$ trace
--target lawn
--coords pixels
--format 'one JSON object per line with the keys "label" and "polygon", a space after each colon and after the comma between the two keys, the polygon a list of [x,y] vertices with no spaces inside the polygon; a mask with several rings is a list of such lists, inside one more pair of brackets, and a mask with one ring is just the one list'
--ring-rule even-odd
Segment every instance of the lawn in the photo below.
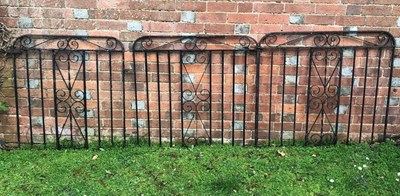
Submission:
{"label": "lawn", "polygon": [[20,149],[0,152],[0,192],[4,195],[25,195],[30,194],[48,195],[138,195],[142,193],[146,195],[215,195],[228,194],[247,195],[251,194],[260,195],[391,195],[400,194],[400,148],[388,143],[370,146],[366,144],[346,145],[341,145],[326,147],[275,147],[265,148],[221,146],[199,146],[186,148],[178,147],[169,148],[149,147],[128,147],[124,148],[116,147],[112,148],[81,150],[25,149]]}

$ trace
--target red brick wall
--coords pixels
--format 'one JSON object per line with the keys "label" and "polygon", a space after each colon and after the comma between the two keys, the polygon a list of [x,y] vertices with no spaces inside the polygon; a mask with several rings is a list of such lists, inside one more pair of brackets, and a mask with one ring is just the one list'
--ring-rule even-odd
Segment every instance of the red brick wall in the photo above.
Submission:
{"label": "red brick wall", "polygon": [[[306,31],[337,30],[383,30],[388,31],[396,37],[400,36],[399,26],[400,2],[396,0],[302,0],[232,1],[228,2],[220,1],[216,2],[198,1],[168,1],[88,0],[83,1],[79,0],[58,1],[48,0],[2,0],[0,7],[0,20],[16,31],[17,35],[32,33],[70,34],[109,35],[114,36],[127,43],[143,35],[156,34],[235,34],[235,25],[244,24],[249,30],[247,34],[257,39],[266,33],[280,31]],[[128,22],[137,21],[141,23],[141,30],[128,30]],[[194,12],[188,14],[194,16],[194,21],[184,17],[185,12]],[[24,28],[21,20],[30,20]],[[290,21],[297,16],[301,17],[300,21]]]}
{"label": "red brick wall", "polygon": [[[392,33],[400,45],[400,1],[396,0],[291,0],[269,1],[232,1],[228,2],[220,1],[216,2],[198,1],[139,1],[117,0],[112,1],[102,0],[73,0],[65,1],[43,0],[1,0],[0,11],[0,20],[13,30],[17,35],[28,34],[57,34],[80,35],[106,35],[115,37],[124,43],[125,48],[129,48],[129,43],[144,35],[182,35],[205,34],[228,34],[248,35],[258,40],[264,35],[271,32],[286,31],[316,31],[369,30],[383,30]],[[14,130],[9,127],[15,124],[15,119],[2,115],[1,120],[2,133],[9,133]],[[394,79],[399,79],[400,59],[395,59]],[[399,87],[395,86],[392,93],[394,99],[399,100]],[[392,130],[400,130],[397,125],[400,121],[400,119],[391,121],[393,125]],[[12,80],[6,80],[5,86],[12,86]],[[3,91],[7,94],[13,93],[8,87]],[[126,53],[127,60],[131,61],[131,53]],[[400,115],[394,109],[392,115]],[[12,95],[7,100],[12,104]],[[0,138],[5,138],[5,134],[0,134]],[[15,110],[9,111],[14,115]]]}

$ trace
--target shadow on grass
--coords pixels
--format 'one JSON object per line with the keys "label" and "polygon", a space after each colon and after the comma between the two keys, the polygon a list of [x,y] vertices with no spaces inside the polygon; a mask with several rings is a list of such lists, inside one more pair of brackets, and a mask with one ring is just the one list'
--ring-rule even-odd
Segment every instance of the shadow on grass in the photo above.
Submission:
{"label": "shadow on grass", "polygon": [[237,192],[238,190],[241,186],[241,182],[238,176],[226,175],[218,175],[214,180],[210,182],[210,186],[211,190],[215,192],[222,193],[231,194]]}

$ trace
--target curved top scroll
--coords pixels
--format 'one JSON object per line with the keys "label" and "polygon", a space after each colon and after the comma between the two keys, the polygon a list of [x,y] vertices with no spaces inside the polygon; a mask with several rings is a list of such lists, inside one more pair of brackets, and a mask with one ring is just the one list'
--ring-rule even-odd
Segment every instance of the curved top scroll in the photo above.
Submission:
{"label": "curved top scroll", "polygon": [[13,48],[15,50],[26,50],[30,49],[51,50],[82,50],[105,51],[124,51],[124,47],[122,43],[117,39],[113,37],[103,36],[76,36],[54,35],[24,35],[17,38],[14,43]]}
{"label": "curved top scroll", "polygon": [[231,36],[147,36],[141,37],[135,41],[132,45],[132,51],[143,51],[147,50],[152,51],[160,50],[158,51],[177,50],[196,50],[200,51],[205,50],[251,50],[257,48],[257,42],[253,38],[246,36]]}
{"label": "curved top scroll", "polygon": [[326,32],[282,32],[272,33],[264,35],[259,44],[263,48],[288,48],[292,47],[301,48],[308,48],[331,47],[364,47],[371,48],[382,47],[391,48],[395,47],[395,42],[394,38],[390,33],[383,31],[330,31]]}

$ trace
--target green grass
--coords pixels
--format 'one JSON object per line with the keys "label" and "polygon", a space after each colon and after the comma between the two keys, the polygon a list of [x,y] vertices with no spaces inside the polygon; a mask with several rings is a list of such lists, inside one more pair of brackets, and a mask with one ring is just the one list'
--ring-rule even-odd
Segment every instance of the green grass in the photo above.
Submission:
{"label": "green grass", "polygon": [[[0,152],[0,189],[1,195],[24,195],[28,194],[51,195],[137,195],[143,193],[147,195],[225,195],[229,194],[248,195],[391,195],[400,194],[400,182],[395,179],[400,179],[400,148],[388,143],[371,146],[365,144],[349,145],[341,145],[326,147],[308,147],[264,148],[220,146],[199,146],[192,148],[183,148],[179,147],[171,148],[145,147],[107,148],[102,151],[94,149],[86,150],[66,150],[20,149],[7,152]],[[282,151],[286,154],[283,158],[276,151]],[[97,155],[97,159],[92,158]]]}

